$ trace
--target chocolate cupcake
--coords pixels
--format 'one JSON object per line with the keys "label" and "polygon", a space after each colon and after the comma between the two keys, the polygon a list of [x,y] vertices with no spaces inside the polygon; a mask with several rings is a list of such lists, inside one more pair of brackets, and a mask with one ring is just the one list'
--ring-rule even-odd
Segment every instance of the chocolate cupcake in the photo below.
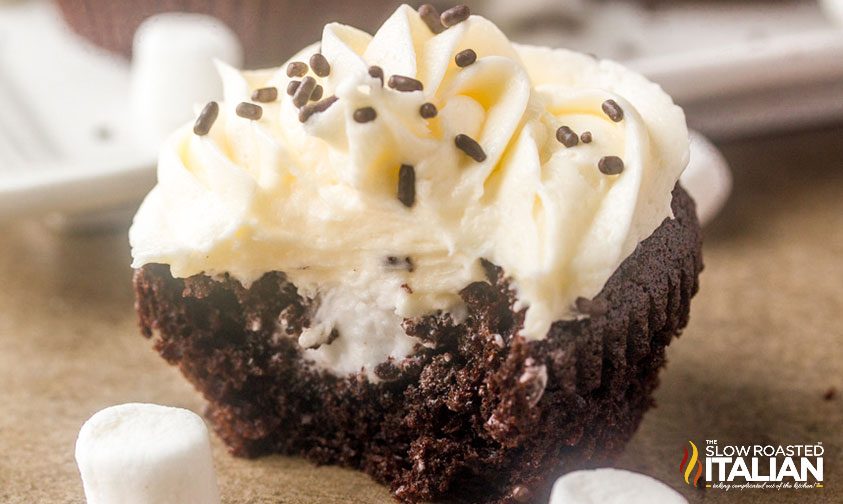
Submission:
{"label": "chocolate cupcake", "polygon": [[550,482],[560,473],[610,460],[621,451],[651,404],[666,347],[685,325],[701,268],[700,234],[693,203],[676,182],[687,161],[688,138],[683,113],[658,86],[618,65],[571,52],[511,44],[493,24],[460,8],[438,15],[401,6],[373,36],[343,25],[326,26],[321,44],[308,47],[279,69],[245,73],[222,67],[227,102],[207,105],[195,123],[177,131],[163,147],[158,185],[145,200],[130,231],[140,327],[167,361],[178,366],[209,402],[208,418],[235,455],[297,454],[318,462],[355,467],[388,485],[401,501],[526,502],[548,496]]}

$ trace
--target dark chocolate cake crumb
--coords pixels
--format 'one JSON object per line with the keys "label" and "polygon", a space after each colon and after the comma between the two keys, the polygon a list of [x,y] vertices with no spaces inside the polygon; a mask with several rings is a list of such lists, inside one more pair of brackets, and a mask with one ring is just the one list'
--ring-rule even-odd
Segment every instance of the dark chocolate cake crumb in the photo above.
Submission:
{"label": "dark chocolate cake crumb", "polygon": [[410,77],[399,75],[391,75],[388,81],[388,86],[393,89],[403,92],[423,91],[423,84],[418,80]]}
{"label": "dark chocolate cake crumb", "polygon": [[316,53],[311,56],[309,63],[311,68],[315,74],[319,77],[327,77],[330,73],[331,67],[329,63],[325,57],[320,53]]}
{"label": "dark chocolate cake crumb", "polygon": [[[473,283],[461,292],[468,314],[459,325],[444,313],[404,320],[405,331],[426,344],[398,363],[395,379],[373,383],[362,375],[336,376],[309,365],[296,341],[314,309],[281,272],[268,272],[247,288],[228,276],[218,279],[200,275],[186,279],[173,278],[167,265],[149,264],[135,271],[134,286],[141,329],[164,359],[177,367],[209,402],[206,418],[234,455],[252,457],[274,453],[302,456],[318,464],[336,464],[361,470],[383,483],[403,502],[510,503],[527,488],[530,502],[547,502],[553,480],[566,471],[610,464],[631,437],[652,403],[660,368],[664,366],[666,347],[688,322],[691,297],[696,293],[702,264],[700,231],[690,197],[678,185],[673,194],[673,218],[666,219],[616,270],[595,299],[610,302],[613,309],[601,316],[555,322],[544,340],[528,341],[519,335],[525,312],[514,308],[515,296],[504,271],[489,262],[490,280]],[[539,387],[527,386],[541,376],[541,366],[546,366],[547,381],[542,396],[531,406]]]}
{"label": "dark chocolate cake crumb", "polygon": [[623,110],[620,106],[615,100],[609,99],[602,103],[601,107],[604,112],[612,121],[616,122],[620,122],[624,118],[624,114]]}
{"label": "dark chocolate cake crumb", "polygon": [[266,88],[261,88],[254,91],[251,96],[252,101],[261,102],[265,103],[272,102],[276,100],[278,96],[278,91],[276,87],[264,87]]}
{"label": "dark chocolate cake crumb", "polygon": [[318,102],[309,103],[299,111],[299,122],[305,122],[313,115],[325,111],[334,103],[339,99],[333,95]]}
{"label": "dark chocolate cake crumb", "polygon": [[242,102],[237,105],[235,110],[237,115],[244,118],[251,120],[259,120],[262,116],[263,109],[258,105],[246,102]]}
{"label": "dark chocolate cake crumb", "polygon": [[384,73],[382,68],[378,66],[369,66],[368,73],[371,77],[379,79],[381,87],[384,85]]}
{"label": "dark chocolate cake crumb", "polygon": [[193,130],[194,134],[201,136],[207,135],[217,118],[219,111],[219,106],[217,102],[212,101],[207,103],[200,113],[195,122]]}
{"label": "dark chocolate cake crumb", "polygon": [[308,71],[308,65],[302,62],[295,61],[288,64],[286,71],[287,77],[303,77]]}
{"label": "dark chocolate cake crumb", "polygon": [[438,34],[445,30],[445,29],[440,20],[440,14],[434,6],[430,4],[423,4],[418,8],[418,12],[422,20],[428,27],[433,34]]}
{"label": "dark chocolate cake crumb", "polygon": [[313,77],[307,76],[301,82],[292,98],[292,102],[297,108],[301,108],[306,105],[311,98],[313,92],[317,84],[316,81]]}
{"label": "dark chocolate cake crumb", "polygon": [[436,107],[433,103],[427,102],[420,106],[419,112],[422,118],[429,119],[435,117],[439,113]]}
{"label": "dark chocolate cake crumb", "polygon": [[486,159],[486,155],[479,143],[467,135],[463,134],[458,134],[455,138],[455,145],[467,155],[477,162],[482,162]]}
{"label": "dark chocolate cake crumb", "polygon": [[380,379],[386,381],[391,381],[395,380],[399,377],[400,373],[400,369],[394,363],[391,359],[377,365],[374,370],[374,374]]}
{"label": "dark chocolate cake crumb", "polygon": [[297,90],[301,82],[297,80],[293,80],[288,83],[286,90],[286,92],[289,96],[293,96]]}
{"label": "dark chocolate cake crumb", "polygon": [[459,52],[455,57],[455,62],[458,67],[463,68],[468,66],[474,63],[477,59],[477,55],[475,51],[469,48]]}
{"label": "dark chocolate cake crumb", "polygon": [[570,148],[576,146],[579,142],[579,138],[575,132],[571,128],[567,126],[560,126],[556,132],[556,139],[566,147]]}
{"label": "dark chocolate cake crumb", "polygon": [[356,122],[361,123],[365,123],[370,122],[375,120],[377,116],[375,109],[371,107],[364,107],[356,109],[353,113],[353,118]]}
{"label": "dark chocolate cake crumb", "polygon": [[600,299],[594,299],[594,300],[582,297],[578,297],[575,302],[575,305],[578,312],[585,315],[594,316],[600,316],[605,315],[608,311],[608,306],[604,300]]}
{"label": "dark chocolate cake crumb", "polygon": [[490,261],[484,258],[480,258],[480,263],[488,282],[494,285],[498,282],[500,272],[500,268],[499,268]]}
{"label": "dark chocolate cake crumb", "polygon": [[580,135],[580,139],[583,143],[588,144],[592,142],[593,138],[592,133],[589,131],[585,131]]}
{"label": "dark chocolate cake crumb", "polygon": [[624,164],[622,159],[616,156],[606,156],[599,159],[598,166],[601,173],[608,175],[617,175],[623,172],[624,168]]}
{"label": "dark chocolate cake crumb", "polygon": [[469,18],[470,14],[470,10],[468,6],[464,5],[458,5],[443,12],[440,17],[441,24],[447,28],[455,25]]}

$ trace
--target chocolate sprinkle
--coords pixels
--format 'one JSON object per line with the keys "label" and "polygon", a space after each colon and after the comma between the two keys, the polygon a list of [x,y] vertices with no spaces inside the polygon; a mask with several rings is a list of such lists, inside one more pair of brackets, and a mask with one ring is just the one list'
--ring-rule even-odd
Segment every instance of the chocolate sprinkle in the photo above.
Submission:
{"label": "chocolate sprinkle", "polygon": [[300,108],[307,104],[316,86],[316,80],[312,77],[309,76],[304,78],[293,96],[292,102],[296,107]]}
{"label": "chocolate sprinkle", "polygon": [[252,120],[259,120],[262,116],[262,107],[251,103],[245,102],[240,102],[236,107],[236,114],[241,117]]}
{"label": "chocolate sprinkle", "polygon": [[591,143],[593,139],[592,134],[590,131],[585,131],[580,135],[580,139],[582,142],[586,144]]}
{"label": "chocolate sprinkle", "polygon": [[320,53],[316,53],[311,56],[310,61],[310,66],[315,74],[320,77],[327,77],[330,73],[331,67],[326,58]]}
{"label": "chocolate sprinkle", "polygon": [[399,75],[391,75],[388,81],[388,85],[389,87],[398,91],[404,92],[423,91],[423,84],[418,80],[410,77]]}
{"label": "chocolate sprinkle", "polygon": [[286,72],[288,77],[301,77],[305,75],[308,71],[308,67],[305,63],[296,61],[288,64]]}
{"label": "chocolate sprinkle", "polygon": [[314,114],[322,112],[328,109],[332,104],[339,99],[333,95],[320,101],[311,103],[301,108],[299,112],[299,118],[300,122],[305,122]]}
{"label": "chocolate sprinkle", "polygon": [[400,258],[396,256],[386,256],[384,264],[387,268],[394,269],[404,269],[410,272],[414,272],[414,264],[411,257],[407,256]]}
{"label": "chocolate sprinkle", "polygon": [[286,91],[289,96],[293,96],[300,85],[300,81],[296,80],[293,80],[289,82],[287,86]]}
{"label": "chocolate sprinkle", "polygon": [[400,375],[400,369],[390,360],[377,364],[374,369],[374,374],[380,379],[384,381],[392,381],[397,379]]}
{"label": "chocolate sprinkle", "polygon": [[612,121],[616,122],[620,122],[624,118],[624,114],[623,110],[620,106],[616,101],[610,99],[603,102],[601,107],[604,112]]}
{"label": "chocolate sprinkle", "polygon": [[470,9],[465,5],[459,5],[445,11],[441,14],[440,19],[441,23],[446,27],[451,27],[467,19],[470,15]]}
{"label": "chocolate sprinkle", "polygon": [[418,8],[418,12],[421,18],[432,32],[433,34],[438,34],[445,30],[445,29],[440,20],[440,16],[436,8],[430,4],[424,4]]}
{"label": "chocolate sprinkle", "polygon": [[353,118],[356,122],[361,123],[365,123],[373,121],[377,116],[375,109],[371,107],[363,107],[355,110],[353,114]]}
{"label": "chocolate sprinkle", "polygon": [[617,175],[623,172],[624,168],[624,164],[621,158],[614,156],[605,156],[599,160],[598,165],[599,170],[603,173],[607,175]]}
{"label": "chocolate sprinkle", "polygon": [[368,73],[371,77],[379,79],[381,83],[382,87],[384,83],[384,73],[382,68],[378,66],[369,66]]}
{"label": "chocolate sprinkle", "polygon": [[829,387],[823,395],[823,399],[826,401],[831,401],[835,399],[837,397],[838,393],[836,388],[832,386],[833,387]]}
{"label": "chocolate sprinkle", "polygon": [[310,99],[313,101],[318,101],[322,98],[323,94],[324,91],[322,86],[321,85],[317,85],[314,89],[311,95]]}
{"label": "chocolate sprinkle", "polygon": [[429,102],[426,102],[420,106],[419,112],[422,118],[429,119],[434,117],[439,113],[435,105]]}
{"label": "chocolate sprinkle", "polygon": [[278,96],[278,91],[276,87],[266,87],[255,90],[250,97],[253,101],[266,103],[275,101]]}
{"label": "chocolate sprinkle", "polygon": [[570,127],[566,126],[562,126],[557,129],[556,134],[556,139],[566,147],[570,148],[575,146],[579,143],[579,139],[577,135]]}
{"label": "chocolate sprinkle", "polygon": [[474,63],[477,59],[477,55],[475,51],[471,49],[465,49],[457,54],[455,57],[455,62],[459,67],[463,68],[468,66]]}
{"label": "chocolate sprinkle", "polygon": [[455,138],[455,146],[477,162],[483,162],[486,158],[486,154],[480,145],[473,139],[467,135],[463,134],[458,134]]}
{"label": "chocolate sprinkle", "polygon": [[200,113],[195,122],[193,130],[194,134],[201,136],[207,135],[218,116],[219,110],[219,106],[217,102],[212,101],[205,105],[205,106]]}
{"label": "chocolate sprinkle", "polygon": [[402,164],[399,170],[397,197],[406,207],[413,207],[415,200],[415,171],[413,166],[405,164]]}

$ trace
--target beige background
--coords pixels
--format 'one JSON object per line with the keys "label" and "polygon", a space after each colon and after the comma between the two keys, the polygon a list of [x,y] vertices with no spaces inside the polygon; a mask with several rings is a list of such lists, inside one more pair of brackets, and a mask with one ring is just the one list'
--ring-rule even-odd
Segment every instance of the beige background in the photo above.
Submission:
{"label": "beige background", "polygon": [[[723,215],[707,230],[702,290],[694,302],[691,323],[684,335],[669,348],[669,364],[657,395],[658,408],[650,412],[618,465],[654,475],[688,495],[692,502],[843,502],[843,319],[843,128],[725,145],[724,149],[737,174],[735,194]],[[84,502],[73,456],[74,441],[80,425],[96,410],[115,403],[145,401],[181,406],[201,412],[202,401],[175,371],[158,358],[136,329],[132,306],[129,261],[125,232],[78,235],[56,234],[35,221],[0,226],[0,503]],[[725,442],[824,443],[825,449],[825,489],[773,493],[692,491],[680,481],[678,469],[682,448],[689,439],[702,444],[706,438]],[[253,461],[232,459],[214,438],[215,458],[224,500],[229,503],[390,502],[387,491],[359,473],[333,468],[316,468],[298,459],[274,457]],[[839,390],[836,399],[822,399],[831,386]]]}

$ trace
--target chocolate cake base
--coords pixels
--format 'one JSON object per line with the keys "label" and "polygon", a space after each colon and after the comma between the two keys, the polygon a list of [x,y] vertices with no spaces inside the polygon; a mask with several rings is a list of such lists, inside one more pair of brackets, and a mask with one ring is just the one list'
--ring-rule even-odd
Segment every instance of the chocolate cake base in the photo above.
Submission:
{"label": "chocolate cake base", "polygon": [[166,265],[148,265],[136,271],[134,278],[141,329],[165,359],[180,369],[209,402],[207,417],[234,455],[254,457],[270,453],[300,455],[320,464],[338,464],[360,469],[388,486],[400,501],[445,500],[452,502],[545,502],[554,478],[565,471],[607,463],[621,451],[653,403],[652,394],[665,361],[665,348],[686,324],[702,267],[700,231],[692,200],[678,185],[673,194],[674,219],[667,220],[620,265],[595,300],[580,300],[577,307],[590,317],[554,323],[546,340],[528,342],[516,335],[525,313],[512,311],[514,297],[500,268],[487,263],[488,282],[475,282],[460,292],[468,307],[468,320],[455,327],[445,315],[405,321],[407,333],[433,344],[400,362],[385,362],[375,370],[381,381],[376,384],[361,376],[339,377],[315,369],[304,362],[296,338],[307,321],[308,306],[281,272],[268,273],[246,290],[235,279],[214,280],[205,276],[174,280]]}

